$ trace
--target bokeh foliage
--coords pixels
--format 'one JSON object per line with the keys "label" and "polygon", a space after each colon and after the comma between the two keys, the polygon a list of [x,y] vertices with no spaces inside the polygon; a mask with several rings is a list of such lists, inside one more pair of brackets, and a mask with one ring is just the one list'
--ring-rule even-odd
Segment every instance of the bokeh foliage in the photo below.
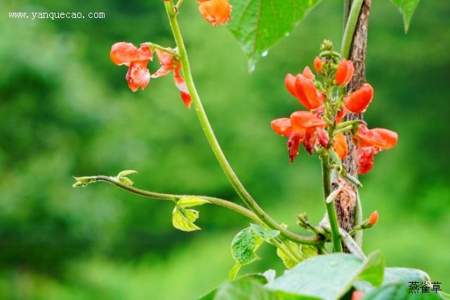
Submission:
{"label": "bokeh foliage", "polygon": [[[72,175],[114,174],[123,169],[140,170],[135,178],[136,185],[158,191],[207,194],[238,201],[207,146],[193,112],[185,109],[170,78],[152,81],[148,90],[132,95],[123,79],[126,69],[111,65],[108,55],[110,45],[123,39],[136,43],[149,40],[168,45],[172,44],[160,1],[145,1],[6,0],[0,3],[0,123],[0,299],[139,299],[155,297],[159,299],[191,299],[204,293],[224,279],[233,263],[228,249],[234,233],[248,224],[246,220],[218,208],[202,207],[199,225],[205,230],[187,234],[171,228],[170,205],[138,198],[105,185],[98,185],[79,190],[71,189]],[[395,150],[379,155],[373,172],[363,178],[365,186],[361,193],[366,213],[377,208],[382,216],[378,225],[365,234],[367,250],[381,249],[389,266],[421,267],[449,291],[448,270],[450,263],[448,237],[450,230],[449,144],[448,135],[450,57],[449,6],[445,1],[423,1],[419,6],[408,36],[404,34],[400,17],[388,0],[374,2],[370,26],[367,77],[376,89],[375,99],[366,117],[373,127],[387,127],[400,132],[400,143]],[[303,154],[294,165],[288,164],[284,141],[270,132],[270,120],[301,108],[285,90],[283,80],[285,72],[295,72],[312,61],[322,40],[327,37],[338,44],[341,31],[341,3],[324,0],[289,37],[280,42],[258,66],[254,73],[248,75],[245,55],[226,28],[213,28],[199,18],[195,1],[187,1],[182,22],[199,90],[224,149],[238,173],[264,207],[279,219],[294,227],[295,211],[307,211],[313,221],[320,220],[322,212],[319,166],[316,160]],[[7,18],[8,11],[42,11],[106,11],[106,20],[16,20]],[[264,259],[252,268],[261,272],[269,267],[281,268],[272,248],[262,247],[260,254]]]}

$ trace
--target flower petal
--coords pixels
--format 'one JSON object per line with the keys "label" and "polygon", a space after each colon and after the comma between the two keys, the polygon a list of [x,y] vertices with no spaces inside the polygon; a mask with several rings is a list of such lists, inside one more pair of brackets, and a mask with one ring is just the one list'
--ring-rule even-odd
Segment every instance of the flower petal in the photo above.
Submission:
{"label": "flower petal", "polygon": [[317,90],[312,79],[307,77],[301,73],[296,76],[295,88],[297,97],[300,102],[303,106],[309,110],[315,109],[321,106],[323,102],[323,95],[319,92]]}
{"label": "flower petal", "polygon": [[323,120],[313,113],[308,111],[297,111],[293,113],[292,113],[290,117],[293,129],[296,130],[308,128],[319,127],[324,127],[326,124],[324,120]]}
{"label": "flower petal", "polygon": [[150,73],[147,67],[147,62],[138,61],[140,62],[135,62],[131,63],[131,64],[126,75],[126,79],[128,83],[129,88],[134,92],[135,92],[139,89],[144,89],[148,86],[150,79],[151,78]]}
{"label": "flower petal", "polygon": [[334,137],[333,148],[334,150],[342,160],[347,156],[348,152],[348,146],[347,141],[345,135],[341,133]]}
{"label": "flower petal", "polygon": [[119,65],[124,65],[128,66],[134,61],[136,61],[139,56],[139,52],[137,48],[131,43],[123,42],[118,42],[113,45],[110,52],[110,57],[114,64]]}
{"label": "flower petal", "polygon": [[342,86],[346,86],[350,81],[352,77],[354,72],[354,68],[353,63],[349,60],[344,60],[346,59],[342,60],[341,60],[337,68],[335,76],[335,80],[336,84]]}
{"label": "flower petal", "polygon": [[271,122],[271,126],[274,132],[278,134],[283,136],[288,137],[290,136],[292,131],[291,128],[291,120],[288,118],[279,118],[277,119],[276,119]]}
{"label": "flower petal", "polygon": [[230,18],[231,14],[232,7],[228,0],[203,0],[199,2],[199,10],[204,19],[214,26],[226,24]]}
{"label": "flower petal", "polygon": [[290,162],[293,162],[298,155],[299,153],[299,147],[304,137],[298,134],[294,134],[289,137],[287,145],[288,145],[288,152],[290,160]]}
{"label": "flower petal", "polygon": [[374,163],[374,156],[379,152],[373,147],[365,147],[361,148],[358,148],[357,151],[358,172],[358,174],[365,174],[369,172],[373,167]]}
{"label": "flower petal", "polygon": [[345,106],[347,109],[354,113],[361,113],[365,111],[373,99],[374,91],[371,85],[367,83],[365,83],[357,90],[348,95],[344,100]]}
{"label": "flower petal", "polygon": [[178,66],[173,70],[175,84],[179,91],[180,91],[180,95],[183,102],[186,107],[190,108],[192,101],[192,99],[187,87],[184,79],[181,74],[180,66]]}

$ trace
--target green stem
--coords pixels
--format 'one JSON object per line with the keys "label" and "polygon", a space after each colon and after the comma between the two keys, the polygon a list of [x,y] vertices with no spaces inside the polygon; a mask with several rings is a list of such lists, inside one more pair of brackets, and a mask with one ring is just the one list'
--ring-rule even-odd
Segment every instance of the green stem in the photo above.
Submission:
{"label": "green stem", "polygon": [[345,58],[349,58],[351,49],[352,47],[352,43],[354,35],[358,21],[360,13],[364,0],[353,0],[346,24],[343,36],[341,47],[341,55]]}
{"label": "green stem", "polygon": [[178,57],[178,55],[176,51],[174,49],[166,47],[161,46],[161,45],[150,42],[145,42],[144,44],[154,49],[158,49],[171,54],[172,55],[176,57]]}
{"label": "green stem", "polygon": [[[332,237],[333,247],[333,252],[342,252],[342,247],[340,239],[339,226],[337,219],[337,216],[334,201],[328,202],[325,200],[326,207],[330,225]],[[328,154],[325,150],[322,154],[322,169],[323,183],[324,199],[327,199],[331,192],[331,170],[328,158]]]}
{"label": "green stem", "polygon": [[211,126],[204,108],[195,86],[192,75],[187,51],[183,39],[177,17],[176,9],[174,7],[173,0],[165,0],[164,2],[171,29],[178,49],[180,62],[187,87],[190,93],[196,114],[208,142],[217,160],[229,181],[237,193],[248,207],[268,226],[279,231],[282,235],[291,240],[299,243],[308,244],[316,244],[318,238],[302,236],[288,230],[278,223],[261,208],[250,194],[245,188],[230,165],[223,152]]}
{"label": "green stem", "polygon": [[184,197],[197,197],[206,200],[212,204],[218,206],[226,208],[235,212],[250,219],[258,224],[263,225],[261,221],[253,212],[248,209],[230,201],[214,197],[199,195],[187,195],[175,194],[161,193],[149,191],[133,187],[133,186],[123,184],[117,180],[113,177],[101,175],[96,176],[89,176],[85,177],[90,183],[99,182],[105,182],[110,183],[120,188],[132,193],[148,198],[158,200],[173,201],[175,202]]}

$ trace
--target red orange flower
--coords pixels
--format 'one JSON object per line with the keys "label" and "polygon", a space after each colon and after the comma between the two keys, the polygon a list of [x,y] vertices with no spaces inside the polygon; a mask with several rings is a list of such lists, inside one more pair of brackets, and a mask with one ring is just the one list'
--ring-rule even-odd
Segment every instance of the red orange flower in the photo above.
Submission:
{"label": "red orange flower", "polygon": [[228,0],[199,0],[199,10],[204,19],[210,23],[214,26],[226,24],[230,18],[231,14],[232,7]]}
{"label": "red orange flower", "polygon": [[110,54],[111,60],[117,65],[124,65],[129,67],[128,71],[125,77],[128,83],[129,88],[135,93],[138,89],[144,89],[148,86],[150,79],[150,73],[147,67],[148,63],[152,60],[153,55],[151,49],[147,45],[143,44],[138,48],[133,45],[134,44],[123,42],[118,42],[112,46]]}
{"label": "red orange flower", "polygon": [[365,83],[357,90],[351,93],[344,99],[345,107],[349,110],[354,113],[361,113],[365,111],[371,102],[373,98],[374,91],[371,85],[367,83]]}
{"label": "red orange flower", "polygon": [[180,92],[181,97],[185,106],[190,107],[191,103],[191,97],[188,90],[185,82],[181,74],[181,67],[180,63],[172,54],[162,50],[156,49],[156,53],[159,61],[161,65],[159,69],[152,75],[152,78],[156,78],[168,75],[171,71],[173,73],[175,84]]}
{"label": "red orange flower", "polygon": [[342,86],[346,86],[350,81],[353,75],[354,71],[354,67],[352,62],[348,60],[341,60],[337,68],[335,76],[335,81],[337,85]]}
{"label": "red orange flower", "polygon": [[149,44],[147,43],[142,43],[139,48],[135,47],[132,43],[122,42],[114,44],[111,49],[110,56],[112,61],[117,65],[124,65],[128,67],[128,71],[125,77],[131,90],[135,92],[139,89],[144,89],[148,86],[150,79],[165,76],[172,72],[174,77],[175,84],[180,92],[184,104],[188,107],[191,105],[191,97],[181,74],[181,64],[172,53],[158,49],[156,49],[156,53],[161,66],[152,76],[148,68],[148,64],[153,58],[153,54]]}
{"label": "red orange flower", "polygon": [[317,90],[314,84],[314,75],[307,66],[303,71],[295,76],[291,74],[287,74],[285,78],[285,83],[286,87],[291,94],[292,95],[297,98],[302,105],[309,110],[312,110],[318,108],[322,105],[324,100],[324,96]]}
{"label": "red orange flower", "polygon": [[306,150],[310,153],[312,153],[318,144],[325,146],[328,144],[328,136],[324,128],[326,123],[314,113],[305,111],[298,111],[291,114],[290,118],[281,118],[272,121],[271,125],[273,130],[278,134],[288,138],[288,149],[289,157],[292,162],[298,154],[300,144],[303,144]]}
{"label": "red orange flower", "polygon": [[381,128],[368,129],[364,124],[361,124],[354,138],[356,142],[357,148],[358,170],[358,174],[364,174],[368,172],[372,169],[374,163],[374,159],[375,155],[381,151],[391,149],[397,144],[398,140],[398,134],[395,132],[387,129]]}

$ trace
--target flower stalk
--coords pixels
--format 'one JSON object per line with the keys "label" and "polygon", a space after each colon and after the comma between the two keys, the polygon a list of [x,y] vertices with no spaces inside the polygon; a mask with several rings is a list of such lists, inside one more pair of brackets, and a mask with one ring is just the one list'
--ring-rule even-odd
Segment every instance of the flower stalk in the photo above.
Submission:
{"label": "flower stalk", "polygon": [[[325,201],[330,226],[333,246],[333,252],[342,252],[342,246],[340,238],[339,225],[337,219],[337,215],[335,207],[334,201]],[[329,163],[329,159],[327,151],[323,151],[321,156],[322,164],[322,171],[323,187],[324,199],[328,198],[331,192],[331,167]]]}

